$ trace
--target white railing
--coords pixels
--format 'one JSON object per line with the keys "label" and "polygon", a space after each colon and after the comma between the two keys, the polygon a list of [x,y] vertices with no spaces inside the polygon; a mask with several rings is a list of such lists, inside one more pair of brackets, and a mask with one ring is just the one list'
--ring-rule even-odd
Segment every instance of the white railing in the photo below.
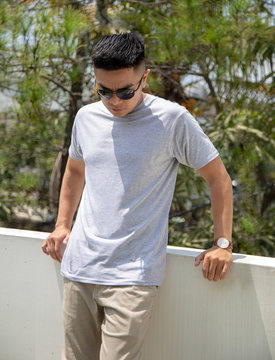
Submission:
{"label": "white railing", "polygon": [[[225,281],[217,282],[209,282],[202,277],[201,268],[194,268],[194,258],[200,251],[192,249],[168,247],[166,276],[155,308],[150,329],[143,350],[143,360],[275,360],[275,259],[269,258],[234,254],[234,262]],[[62,297],[62,279],[59,274],[59,265],[41,252],[41,242],[48,234],[35,232],[0,228],[0,279],[1,283],[0,300],[0,360],[60,360],[63,333],[61,317]]]}

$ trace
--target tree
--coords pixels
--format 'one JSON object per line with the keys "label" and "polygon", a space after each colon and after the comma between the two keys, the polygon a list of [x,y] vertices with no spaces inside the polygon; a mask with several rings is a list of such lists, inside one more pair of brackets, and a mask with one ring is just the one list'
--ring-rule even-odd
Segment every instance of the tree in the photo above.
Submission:
{"label": "tree", "polygon": [[[194,114],[217,147],[233,180],[235,199],[233,238],[236,251],[267,255],[275,255],[275,243],[272,219],[274,215],[274,160],[271,155],[274,151],[273,101],[274,89],[274,27],[270,2],[263,0],[226,0],[122,1],[54,1],[39,0],[19,2],[2,1],[0,9],[0,88],[13,93],[17,104],[13,113],[13,122],[1,124],[0,176],[2,215],[8,222],[15,203],[50,208],[47,189],[51,188],[51,204],[55,211],[61,181],[66,161],[73,119],[79,107],[88,102],[97,100],[92,93],[93,72],[90,57],[93,44],[104,33],[133,30],[143,34],[147,51],[148,65],[152,71],[149,81],[149,91],[185,106]],[[212,241],[213,232],[208,191],[202,179],[189,168],[180,167],[170,217],[170,243],[183,246],[207,247]]]}
{"label": "tree", "polygon": [[[274,70],[273,65],[274,43],[274,27],[272,23],[272,4],[266,1],[239,1],[179,0],[172,2],[166,1],[156,8],[156,2],[146,2],[138,1],[122,2],[125,23],[130,22],[132,29],[136,29],[144,35],[150,60],[149,66],[154,70],[153,78],[150,84],[153,91],[185,106],[201,121],[203,127],[218,148],[235,185],[234,240],[236,251],[275,255],[275,241],[272,220],[274,216],[274,159],[271,155],[274,151],[274,103],[272,97],[274,93]],[[170,240],[172,244],[206,247],[212,242],[213,231],[209,207],[209,195],[200,178],[187,168],[180,168],[173,202],[170,214]]]}
{"label": "tree", "polygon": [[45,207],[50,205],[56,210],[62,178],[67,160],[71,129],[77,111],[86,101],[90,101],[90,95],[86,89],[92,78],[90,56],[93,39],[99,36],[98,26],[95,17],[96,10],[83,2],[73,1],[65,5],[60,1],[24,1],[19,4],[8,2],[3,2],[0,10],[1,22],[1,74],[0,85],[2,89],[12,94],[16,104],[12,111],[6,115],[14,120],[9,124],[3,121],[1,129],[2,141],[1,154],[1,194],[2,212],[9,213],[15,208],[12,204]]}

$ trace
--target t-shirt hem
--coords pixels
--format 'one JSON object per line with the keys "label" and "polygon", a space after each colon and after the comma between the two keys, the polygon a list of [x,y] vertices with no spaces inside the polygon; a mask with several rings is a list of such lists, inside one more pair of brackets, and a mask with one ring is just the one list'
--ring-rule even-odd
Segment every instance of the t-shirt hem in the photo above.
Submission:
{"label": "t-shirt hem", "polygon": [[91,278],[87,278],[73,275],[65,273],[64,271],[61,271],[61,276],[69,280],[82,283],[91,284],[101,285],[112,286],[123,286],[130,285],[151,286],[159,286],[161,285],[161,281],[140,280],[121,279],[115,280],[100,280]]}

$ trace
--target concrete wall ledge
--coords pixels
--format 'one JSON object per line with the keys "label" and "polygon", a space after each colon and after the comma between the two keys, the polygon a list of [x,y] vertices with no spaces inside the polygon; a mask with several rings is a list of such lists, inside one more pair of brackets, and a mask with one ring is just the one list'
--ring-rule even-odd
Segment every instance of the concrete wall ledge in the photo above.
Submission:
{"label": "concrete wall ledge", "polygon": [[[143,350],[143,360],[275,360],[275,259],[271,258],[237,254],[233,255],[234,260],[227,278],[219,282],[209,282],[202,277],[201,268],[194,267],[194,259],[202,250],[173,247],[167,246],[167,266],[165,279],[162,285],[152,319],[152,323]],[[63,334],[61,317],[63,281],[59,274],[60,265],[42,253],[40,244],[49,234],[38,232],[0,228],[0,279],[1,283],[0,302],[0,360],[60,360]]]}
{"label": "concrete wall ledge", "polygon": [[[257,256],[242,254],[237,254],[233,253],[233,262],[240,264],[248,264],[256,266],[260,266],[271,267],[275,268],[275,259],[270,257]],[[7,228],[0,227],[0,236],[4,235],[25,238],[30,238],[43,240],[47,238],[47,236],[51,233],[33,231]],[[167,246],[167,254],[176,255],[195,257],[199,254],[202,250],[192,248],[188,248],[172,246]]]}

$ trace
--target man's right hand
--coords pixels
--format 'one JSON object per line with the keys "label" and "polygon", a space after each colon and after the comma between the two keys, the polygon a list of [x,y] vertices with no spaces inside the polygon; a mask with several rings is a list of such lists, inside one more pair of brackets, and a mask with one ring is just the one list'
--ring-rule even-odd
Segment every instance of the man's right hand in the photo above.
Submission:
{"label": "man's right hand", "polygon": [[42,249],[43,251],[46,255],[50,255],[53,259],[59,262],[61,262],[64,251],[65,248],[68,242],[70,233],[70,229],[64,226],[58,226],[48,237],[44,242],[42,245]]}

